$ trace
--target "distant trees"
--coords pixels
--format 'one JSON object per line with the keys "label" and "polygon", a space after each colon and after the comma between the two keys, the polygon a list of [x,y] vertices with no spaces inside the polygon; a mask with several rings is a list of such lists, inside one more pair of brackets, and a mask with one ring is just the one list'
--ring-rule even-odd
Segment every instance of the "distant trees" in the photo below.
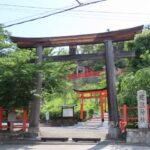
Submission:
{"label": "distant trees", "polygon": [[0,101],[0,105],[6,108],[13,107],[26,107],[28,106],[29,100],[31,100],[32,95],[33,85],[34,76],[33,76],[35,69],[33,65],[32,64],[28,64],[27,61],[28,61],[30,56],[30,52],[28,51],[24,51],[16,50],[15,52],[13,51],[6,52],[5,55],[0,57]]}
{"label": "distant trees", "polygon": [[137,91],[140,90],[146,90],[147,92],[148,99],[148,103],[150,103],[150,30],[146,29],[146,30],[142,32],[143,33],[137,35],[133,41],[127,43],[126,48],[135,50],[135,54],[136,54],[135,58],[131,59],[128,64],[128,68],[126,68],[127,72],[119,78],[118,85],[118,94],[119,98],[118,99],[121,104],[125,102],[126,103],[129,105],[136,105],[137,101],[136,97],[137,95]]}
{"label": "distant trees", "polygon": [[[28,49],[20,49],[15,46],[9,39],[9,33],[1,28],[0,29],[0,62],[0,106],[2,106],[6,108],[13,107],[28,107],[29,103],[32,99],[34,94],[35,94],[35,85],[34,87],[35,74],[39,71],[43,73],[43,90],[42,88],[43,93],[58,93],[59,96],[59,94],[67,92],[68,91],[63,88],[67,86],[66,85],[65,79],[68,71],[69,66],[72,67],[72,65],[68,65],[67,63],[54,63],[44,62],[40,65],[36,65],[30,61],[34,59],[35,59],[35,49],[30,50]],[[44,53],[51,53],[54,51],[51,49],[46,49],[45,48]],[[50,99],[52,98],[46,98],[44,94],[43,95],[43,102],[45,98],[46,99],[52,100]]]}
{"label": "distant trees", "polygon": [[0,52],[1,54],[4,53],[9,49],[11,49],[13,44],[11,43],[10,42],[9,38],[9,34],[6,30],[2,30],[4,29],[0,26]]}
{"label": "distant trees", "polygon": [[31,99],[33,87],[33,75],[35,71],[35,68],[33,64],[28,64],[29,60],[33,57],[32,51],[28,50],[21,50],[17,48],[14,44],[10,42],[9,37],[9,33],[1,28],[0,29],[0,106],[2,106],[6,108],[13,107],[27,107],[29,102]]}
{"label": "distant trees", "polygon": [[131,72],[122,76],[119,82],[119,86],[120,88],[118,92],[119,93],[118,96],[119,103],[121,104],[125,103],[129,105],[136,105],[137,103],[137,91],[140,90],[146,90],[148,98],[148,102],[150,105],[150,93],[149,95],[150,91],[150,68],[148,67],[146,68],[144,68],[137,71],[135,73]]}
{"label": "distant trees", "polygon": [[128,42],[126,46],[127,46],[128,49],[132,49],[135,50],[136,54],[135,58],[133,58],[130,62],[130,67],[131,67],[133,71],[135,71],[139,69],[141,69],[145,67],[149,67],[150,65],[150,30],[148,29],[146,29],[146,30],[142,32],[143,33],[137,35],[134,40],[135,41],[129,42]]}

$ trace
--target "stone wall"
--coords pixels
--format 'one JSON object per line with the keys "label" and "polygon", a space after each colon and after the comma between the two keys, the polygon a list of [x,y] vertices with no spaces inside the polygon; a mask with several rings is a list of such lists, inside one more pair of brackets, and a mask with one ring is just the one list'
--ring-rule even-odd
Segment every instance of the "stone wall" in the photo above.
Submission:
{"label": "stone wall", "polygon": [[79,121],[76,119],[71,117],[69,118],[61,118],[54,120],[50,120],[49,123],[50,126],[71,126],[77,123]]}
{"label": "stone wall", "polygon": [[136,143],[145,144],[150,144],[150,129],[127,129],[127,133],[126,140],[127,143],[134,143],[132,144]]}
{"label": "stone wall", "polygon": [[25,134],[27,134],[25,132],[21,131],[9,132],[11,131],[0,131],[0,141],[10,140],[17,139],[23,139]]}

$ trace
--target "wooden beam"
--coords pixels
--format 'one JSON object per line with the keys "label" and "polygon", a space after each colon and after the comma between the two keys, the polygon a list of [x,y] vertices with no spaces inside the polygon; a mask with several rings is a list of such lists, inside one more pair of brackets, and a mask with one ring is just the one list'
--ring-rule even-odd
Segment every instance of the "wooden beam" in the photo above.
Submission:
{"label": "wooden beam", "polygon": [[[46,61],[60,62],[65,61],[78,61],[78,60],[82,61],[87,60],[91,60],[104,59],[105,52],[100,52],[102,53],[85,54],[68,55],[54,56],[43,56],[43,60]],[[135,56],[135,52],[133,51],[127,51],[129,52],[124,51],[120,51],[115,53],[115,58],[122,58],[133,57]]]}
{"label": "wooden beam", "polygon": [[54,56],[43,56],[43,60],[46,61],[44,60],[48,61],[47,60],[56,62],[67,61],[72,61],[85,60],[89,60],[103,58],[104,56],[104,52],[100,53],[92,54],[83,54],[69,55]]}
{"label": "wooden beam", "polygon": [[76,45],[74,46],[69,46],[69,55],[75,55],[76,54],[77,46]]}
{"label": "wooden beam", "polygon": [[15,37],[11,36],[10,39],[11,37],[12,42],[16,43],[20,48],[35,48],[38,43],[44,47],[50,47],[67,46],[81,45],[92,44],[96,44],[103,43],[104,41],[109,39],[113,41],[113,42],[126,41],[133,39],[135,34],[136,34],[142,31],[143,27],[144,26],[137,26],[139,27],[130,28],[116,31],[100,33],[91,34],[81,35],[67,36],[53,37],[31,38],[19,37]]}
{"label": "wooden beam", "polygon": [[118,58],[130,58],[135,57],[135,51],[115,51],[115,56],[113,57]]}

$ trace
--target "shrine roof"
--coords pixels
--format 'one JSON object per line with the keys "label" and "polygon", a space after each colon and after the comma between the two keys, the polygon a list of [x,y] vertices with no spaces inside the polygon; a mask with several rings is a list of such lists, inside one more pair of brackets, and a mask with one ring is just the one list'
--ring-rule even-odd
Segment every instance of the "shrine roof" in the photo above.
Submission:
{"label": "shrine roof", "polygon": [[111,40],[114,42],[118,42],[132,40],[136,34],[142,31],[143,27],[143,24],[142,26],[138,26],[133,28],[124,29],[115,31],[100,33],[89,34],[81,35],[64,36],[56,37],[41,37],[35,38],[17,37],[12,36],[10,37],[12,41],[12,42],[16,43],[20,48],[34,48],[38,45],[40,44],[41,45],[44,47],[50,47],[67,46],[80,45],[93,44],[97,44],[102,43],[107,40]]}

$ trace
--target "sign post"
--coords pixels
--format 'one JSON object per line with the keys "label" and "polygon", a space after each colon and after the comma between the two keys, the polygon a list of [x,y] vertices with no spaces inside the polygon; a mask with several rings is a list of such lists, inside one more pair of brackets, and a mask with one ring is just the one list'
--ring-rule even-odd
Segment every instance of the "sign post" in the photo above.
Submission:
{"label": "sign post", "polygon": [[8,114],[8,118],[7,119],[10,124],[10,131],[13,131],[13,127],[14,123],[16,120],[16,114],[14,110],[12,108]]}
{"label": "sign post", "polygon": [[147,105],[147,100],[146,91],[142,90],[139,90],[137,93],[138,107],[138,128],[148,128],[148,120]]}
{"label": "sign post", "polygon": [[46,112],[45,114],[45,118],[48,124],[49,118],[49,112]]}

